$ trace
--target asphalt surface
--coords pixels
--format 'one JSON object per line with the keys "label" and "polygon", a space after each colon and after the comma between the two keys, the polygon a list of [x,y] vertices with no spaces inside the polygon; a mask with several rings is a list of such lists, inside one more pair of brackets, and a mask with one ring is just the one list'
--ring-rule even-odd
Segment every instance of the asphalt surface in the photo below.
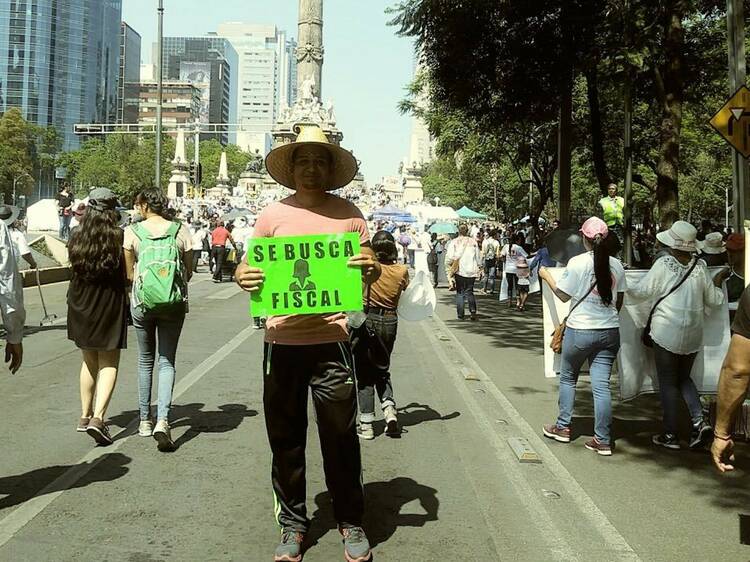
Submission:
{"label": "asphalt surface", "polygon": [[[439,290],[438,318],[417,324],[401,323],[393,364],[393,377],[403,433],[398,440],[384,436],[382,420],[376,425],[377,439],[362,443],[366,500],[365,526],[377,560],[509,560],[532,561],[573,560],[749,560],[750,550],[739,542],[738,514],[748,510],[748,476],[745,469],[728,478],[713,473],[706,454],[654,450],[649,437],[658,430],[658,404],[651,396],[615,406],[616,455],[605,459],[583,448],[584,436],[592,435],[591,400],[584,376],[578,398],[573,443],[565,446],[539,438],[540,425],[555,420],[557,383],[542,376],[541,310],[535,302],[523,315],[481,296],[479,322],[456,321],[450,292]],[[180,344],[172,426],[179,450],[171,454],[158,453],[154,440],[137,436],[136,342],[132,331],[108,417],[116,440],[111,447],[94,447],[91,438],[74,430],[80,411],[78,392],[79,351],[67,340],[64,322],[39,328],[43,313],[36,288],[25,290],[28,314],[24,366],[18,374],[0,373],[4,412],[0,481],[0,561],[64,560],[137,561],[270,560],[279,535],[273,516],[269,454],[263,418],[261,362],[262,334],[249,326],[247,297],[231,284],[214,285],[203,272],[193,281],[190,312]],[[313,520],[305,561],[327,561],[344,559],[324,482],[314,417],[311,411],[308,450],[308,511]],[[43,288],[48,311],[64,318],[65,283]],[[543,462],[520,464],[507,441],[523,437]],[[750,466],[750,450],[740,448],[740,467]]]}

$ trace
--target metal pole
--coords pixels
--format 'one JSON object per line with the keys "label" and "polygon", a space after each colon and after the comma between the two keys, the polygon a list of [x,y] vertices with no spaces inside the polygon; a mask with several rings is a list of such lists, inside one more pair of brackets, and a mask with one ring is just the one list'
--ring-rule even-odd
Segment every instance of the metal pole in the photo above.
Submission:
{"label": "metal pole", "polygon": [[163,0],[159,0],[158,13],[157,55],[156,68],[157,66],[157,95],[156,118],[156,158],[155,187],[161,187],[161,162],[162,140],[162,120],[163,86],[163,17],[164,13]]}
{"label": "metal pole", "polygon": [[198,215],[198,203],[200,188],[200,182],[198,178],[198,169],[200,161],[200,124],[196,119],[195,126],[195,137],[194,158],[196,169],[196,180],[193,187],[194,199],[194,217],[197,221]]}
{"label": "metal pole", "polygon": [[[727,11],[729,79],[730,95],[746,82],[746,74],[744,16],[743,0],[727,0]],[[743,156],[736,151],[732,151],[733,185],[733,226],[735,232],[743,232],[745,219],[750,208],[748,177],[748,168]]]}

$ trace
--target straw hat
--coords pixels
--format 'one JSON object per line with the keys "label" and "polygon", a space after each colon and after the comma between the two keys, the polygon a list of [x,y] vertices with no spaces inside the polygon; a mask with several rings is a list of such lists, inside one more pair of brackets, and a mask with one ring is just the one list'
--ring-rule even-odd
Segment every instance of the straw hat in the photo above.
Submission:
{"label": "straw hat", "polygon": [[671,229],[660,232],[656,235],[658,241],[664,245],[675,250],[687,252],[696,252],[697,248],[696,239],[697,235],[697,231],[695,227],[686,221],[677,221],[672,224]]}
{"label": "straw hat", "polygon": [[295,150],[303,146],[311,145],[324,147],[331,155],[332,165],[332,171],[327,191],[339,189],[349,184],[357,174],[358,164],[352,153],[334,144],[330,143],[322,130],[317,126],[302,126],[295,142],[282,145],[271,151],[266,158],[266,169],[274,180],[281,185],[291,189],[296,189],[293,171],[293,155]]}
{"label": "straw hat", "polygon": [[20,210],[18,207],[2,204],[4,205],[0,205],[0,220],[4,222],[7,226],[11,226],[18,218],[20,214]]}
{"label": "straw hat", "polygon": [[703,253],[708,254],[720,254],[725,252],[723,237],[721,233],[717,232],[714,232],[707,234],[704,241],[697,244]]}

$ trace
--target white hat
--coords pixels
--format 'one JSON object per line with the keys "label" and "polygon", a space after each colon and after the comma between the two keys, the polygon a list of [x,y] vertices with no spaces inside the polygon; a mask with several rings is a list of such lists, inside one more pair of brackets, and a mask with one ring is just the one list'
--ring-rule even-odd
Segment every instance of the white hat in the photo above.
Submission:
{"label": "white hat", "polygon": [[419,271],[411,282],[406,290],[401,294],[397,311],[399,318],[409,321],[419,321],[424,320],[433,316],[436,305],[436,295],[433,287],[424,271]]}
{"label": "white hat", "polygon": [[658,241],[664,245],[675,250],[687,252],[697,252],[697,246],[696,242],[697,232],[696,228],[691,224],[685,221],[677,221],[672,224],[671,229],[660,232],[656,235]]}
{"label": "white hat", "polygon": [[719,232],[713,232],[706,235],[704,242],[698,242],[698,246],[704,254],[720,254],[726,251],[722,234]]}

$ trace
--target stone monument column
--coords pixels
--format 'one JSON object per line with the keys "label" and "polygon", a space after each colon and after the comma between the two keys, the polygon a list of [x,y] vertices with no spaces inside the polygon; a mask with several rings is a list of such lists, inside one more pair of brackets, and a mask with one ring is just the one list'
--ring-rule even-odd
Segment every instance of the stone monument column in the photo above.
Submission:
{"label": "stone monument column", "polygon": [[302,98],[307,92],[303,92],[303,84],[307,90],[312,83],[312,94],[320,100],[322,99],[322,68],[324,55],[323,40],[323,0],[299,0],[298,45],[296,50],[297,66],[297,77],[298,99]]}

